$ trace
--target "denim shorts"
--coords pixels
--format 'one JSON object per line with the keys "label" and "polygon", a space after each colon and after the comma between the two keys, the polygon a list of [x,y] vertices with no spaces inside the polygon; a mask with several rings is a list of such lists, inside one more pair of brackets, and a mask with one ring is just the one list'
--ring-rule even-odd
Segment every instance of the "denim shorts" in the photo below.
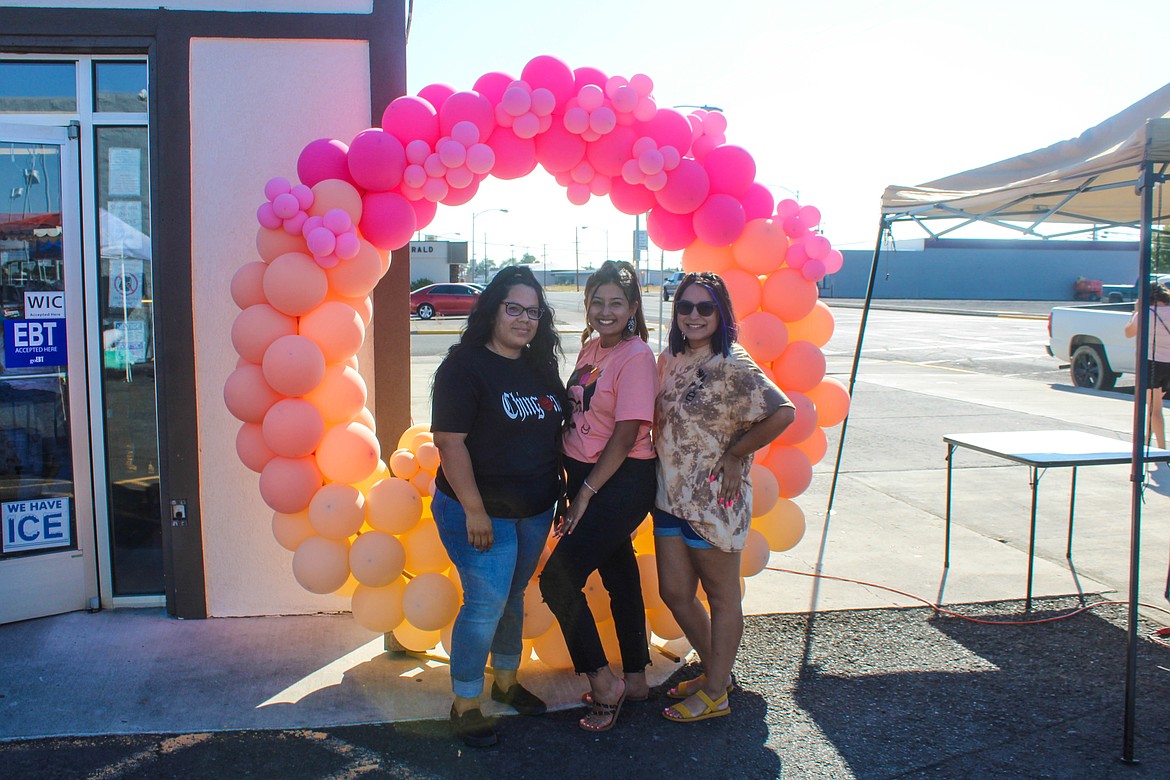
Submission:
{"label": "denim shorts", "polygon": [[693,530],[688,521],[655,507],[652,511],[653,527],[654,536],[681,536],[685,544],[692,549],[714,549],[713,545],[709,543]]}

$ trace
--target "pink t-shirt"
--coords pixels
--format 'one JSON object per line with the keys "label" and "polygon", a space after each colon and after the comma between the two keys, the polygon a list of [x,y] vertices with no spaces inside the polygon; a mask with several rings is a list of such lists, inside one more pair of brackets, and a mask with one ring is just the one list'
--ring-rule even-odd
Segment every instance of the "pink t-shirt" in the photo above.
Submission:
{"label": "pink t-shirt", "polygon": [[656,362],[652,349],[637,337],[627,339],[608,349],[601,347],[599,338],[594,338],[584,345],[568,384],[571,413],[570,429],[563,435],[562,448],[567,457],[584,462],[596,462],[613,433],[616,421],[642,420],[636,441],[628,457],[647,460],[655,456],[650,434],[658,385]]}

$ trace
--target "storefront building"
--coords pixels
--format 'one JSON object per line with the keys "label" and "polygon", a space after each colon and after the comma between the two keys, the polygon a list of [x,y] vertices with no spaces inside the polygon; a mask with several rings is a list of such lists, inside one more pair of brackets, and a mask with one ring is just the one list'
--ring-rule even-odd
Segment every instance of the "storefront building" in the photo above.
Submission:
{"label": "storefront building", "polygon": [[[309,595],[291,580],[288,555],[271,540],[270,513],[258,496],[256,477],[233,454],[237,424],[222,405],[223,381],[236,365],[229,332],[236,311],[228,289],[236,268],[255,259],[255,212],[268,177],[295,177],[298,151],[317,137],[347,140],[378,121],[386,104],[405,91],[406,14],[403,0],[272,1],[257,13],[248,2],[109,3],[17,2],[0,7],[0,303],[3,313],[0,400],[0,623],[81,609],[163,605],[176,617],[292,613],[346,608],[344,599]],[[378,322],[360,357],[379,429],[398,432],[409,424],[408,252],[403,250],[374,294]]]}

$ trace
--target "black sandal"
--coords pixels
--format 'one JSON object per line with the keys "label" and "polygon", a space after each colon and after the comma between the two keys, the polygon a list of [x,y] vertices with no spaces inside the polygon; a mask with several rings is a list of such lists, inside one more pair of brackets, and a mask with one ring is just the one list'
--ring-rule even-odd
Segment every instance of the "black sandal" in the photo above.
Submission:
{"label": "black sandal", "polygon": [[496,733],[488,719],[483,716],[479,708],[473,708],[461,714],[456,713],[454,705],[452,705],[450,717],[455,735],[461,738],[465,745],[472,747],[487,747],[495,745],[498,740]]}
{"label": "black sandal", "polygon": [[[623,693],[617,702],[613,704],[606,704],[594,700],[590,705],[589,714],[584,718],[578,720],[579,728],[589,732],[598,733],[610,730],[616,725],[621,709],[626,699],[624,684],[623,685]],[[609,720],[605,725],[598,727],[587,725],[587,719],[591,717],[603,717],[609,715]]]}

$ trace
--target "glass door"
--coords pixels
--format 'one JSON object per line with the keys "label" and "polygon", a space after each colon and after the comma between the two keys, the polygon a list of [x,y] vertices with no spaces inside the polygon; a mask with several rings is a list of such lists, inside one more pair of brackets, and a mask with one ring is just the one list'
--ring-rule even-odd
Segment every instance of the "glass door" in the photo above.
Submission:
{"label": "glass door", "polygon": [[0,354],[0,595],[0,623],[82,609],[97,602],[98,591],[85,382],[70,383],[72,377],[85,378],[84,296],[80,254],[79,159],[75,128],[0,123],[0,304],[3,326]]}

